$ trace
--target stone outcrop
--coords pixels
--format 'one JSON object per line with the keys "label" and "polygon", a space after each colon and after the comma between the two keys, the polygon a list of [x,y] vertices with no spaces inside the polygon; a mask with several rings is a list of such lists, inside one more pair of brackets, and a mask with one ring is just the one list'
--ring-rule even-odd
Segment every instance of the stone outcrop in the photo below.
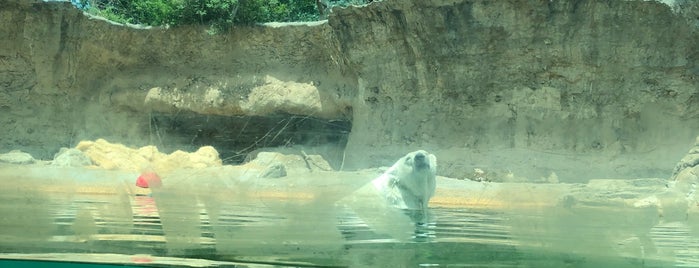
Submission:
{"label": "stone outcrop", "polygon": [[[421,147],[439,156],[441,175],[464,178],[477,167],[491,174],[511,174],[531,178],[547,177],[554,170],[561,182],[590,177],[631,177],[668,176],[677,156],[682,154],[699,127],[699,25],[695,8],[678,12],[655,1],[603,1],[599,0],[531,1],[448,0],[380,1],[363,7],[335,8],[326,22],[261,25],[235,28],[214,36],[197,27],[163,28],[126,27],[85,15],[66,2],[0,0],[0,81],[0,150],[22,149],[39,158],[49,158],[61,147],[73,147],[77,141],[101,138],[136,146],[152,144],[198,148],[192,141],[203,136],[226,143],[215,144],[220,152],[236,152],[242,148],[220,148],[231,144],[232,137],[197,126],[212,116],[266,116],[283,114],[352,122],[346,147],[340,146],[342,166],[348,168],[390,165],[391,159]],[[170,135],[184,129],[176,124],[158,125],[157,114],[178,115],[185,113],[199,116],[183,123],[199,130],[187,139],[175,139]],[[243,130],[256,124],[246,124],[230,128]],[[285,139],[293,143],[306,143],[290,136]],[[260,129],[257,137],[271,131]]]}
{"label": "stone outcrop", "polygon": [[86,154],[79,150],[74,148],[61,148],[59,152],[55,155],[53,160],[51,164],[56,166],[79,167],[84,166],[88,166],[92,165],[92,160]]}
{"label": "stone outcrop", "polygon": [[0,154],[0,163],[19,164],[32,164],[36,162],[36,160],[29,154],[25,152],[23,152],[19,150],[12,150],[12,151],[2,154]]}
{"label": "stone outcrop", "polygon": [[682,159],[678,162],[673,171],[672,179],[679,180],[686,174],[689,173],[699,174],[699,136],[698,136],[694,145]]}
{"label": "stone outcrop", "polygon": [[671,181],[674,185],[674,188],[679,192],[687,195],[687,197],[694,200],[696,188],[699,183],[699,136],[698,136],[694,145],[688,152],[676,165],[672,173]]}
{"label": "stone outcrop", "polygon": [[302,174],[317,171],[333,171],[333,170],[325,159],[318,155],[296,154],[286,154],[275,152],[259,152],[253,160],[242,166],[245,170],[252,172],[259,172],[261,177],[277,178],[286,176],[288,172],[294,174]]}
{"label": "stone outcrop", "polygon": [[150,170],[160,173],[166,173],[180,169],[219,167],[222,163],[217,151],[213,147],[209,146],[199,148],[196,152],[189,153],[178,150],[170,154],[166,154],[159,152],[155,146],[147,146],[136,149],[119,144],[111,143],[103,139],[99,139],[95,141],[82,141],[75,147],[84,153],[91,161],[96,166],[104,169],[115,170],[141,171]]}

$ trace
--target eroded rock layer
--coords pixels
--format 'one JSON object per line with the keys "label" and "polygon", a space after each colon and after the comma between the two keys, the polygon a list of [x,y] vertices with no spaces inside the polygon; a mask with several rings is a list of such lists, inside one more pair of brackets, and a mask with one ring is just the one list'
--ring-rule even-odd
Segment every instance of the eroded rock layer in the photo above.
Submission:
{"label": "eroded rock layer", "polygon": [[[699,130],[699,30],[694,7],[681,14],[661,3],[650,1],[522,1],[454,0],[380,1],[367,6],[333,10],[327,22],[236,27],[229,32],[213,35],[200,28],[143,28],[118,25],[83,14],[68,3],[1,0],[0,11],[0,151],[19,149],[49,160],[61,147],[74,147],[78,141],[100,139],[140,146],[169,140],[168,146],[189,145],[175,129],[169,134],[154,129],[153,114],[197,114],[204,123],[208,116],[303,116],[331,124],[352,125],[347,146],[339,144],[333,166],[348,168],[389,165],[391,159],[422,147],[438,155],[441,175],[462,178],[477,168],[489,173],[536,178],[555,174],[562,181],[596,177],[628,177],[669,176],[675,160],[682,155]],[[256,144],[253,139],[243,148],[216,148],[224,155]],[[310,141],[287,136],[289,146],[306,144]],[[230,123],[221,128],[242,130],[247,126]],[[260,129],[258,139],[270,131]]]}

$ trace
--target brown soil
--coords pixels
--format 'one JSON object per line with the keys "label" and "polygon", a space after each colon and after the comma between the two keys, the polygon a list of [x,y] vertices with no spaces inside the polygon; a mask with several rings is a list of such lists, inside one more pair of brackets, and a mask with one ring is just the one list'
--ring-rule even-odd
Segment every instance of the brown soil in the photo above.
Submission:
{"label": "brown soil", "polygon": [[397,157],[420,148],[438,155],[441,176],[472,179],[475,167],[483,170],[491,180],[582,182],[594,178],[670,177],[674,165],[692,143],[699,127],[699,36],[696,7],[674,11],[666,5],[653,1],[542,1],[524,4],[516,1],[378,1],[367,6],[333,10],[326,22],[237,26],[229,32],[213,35],[198,27],[150,28],[119,25],[84,14],[65,2],[7,1],[0,6],[0,93],[0,152],[20,149],[47,161],[62,147],[75,147],[79,141],[101,138],[135,147],[153,144],[166,153],[178,150],[193,151],[202,146],[213,145],[227,163],[241,163],[249,153],[265,148],[322,154],[334,168],[347,170],[390,165]]}

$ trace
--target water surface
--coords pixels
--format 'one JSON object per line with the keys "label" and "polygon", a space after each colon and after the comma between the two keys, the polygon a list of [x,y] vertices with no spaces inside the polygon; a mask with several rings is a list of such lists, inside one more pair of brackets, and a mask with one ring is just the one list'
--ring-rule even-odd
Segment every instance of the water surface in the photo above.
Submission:
{"label": "water surface", "polygon": [[127,185],[132,174],[116,174],[126,178],[92,184],[70,174],[68,179],[20,178],[11,184],[6,178],[0,190],[0,238],[0,250],[2,259],[36,259],[89,262],[93,256],[97,262],[139,265],[191,265],[195,260],[198,266],[242,266],[399,267],[434,266],[465,267],[699,267],[699,240],[696,233],[696,220],[691,217],[676,221],[667,221],[659,217],[656,207],[634,208],[610,205],[552,205],[548,207],[524,207],[514,204],[495,207],[432,206],[426,218],[415,217],[412,213],[374,205],[371,200],[355,198],[353,202],[325,198],[322,189],[335,193],[340,192],[332,187],[313,190],[308,195],[274,190],[269,187],[244,187],[211,179],[207,185],[156,190],[150,195],[134,194]]}

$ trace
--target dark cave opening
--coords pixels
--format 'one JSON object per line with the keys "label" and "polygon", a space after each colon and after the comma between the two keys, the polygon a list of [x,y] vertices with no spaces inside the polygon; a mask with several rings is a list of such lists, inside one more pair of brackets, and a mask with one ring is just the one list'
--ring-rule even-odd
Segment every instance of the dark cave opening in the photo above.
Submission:
{"label": "dark cave opening", "polygon": [[203,146],[213,146],[218,152],[224,164],[239,164],[249,160],[248,155],[265,148],[275,151],[289,151],[307,149],[309,154],[315,153],[320,154],[334,166],[339,165],[337,159],[346,146],[348,136],[351,130],[351,122],[347,120],[337,120],[325,119],[308,116],[281,114],[266,116],[233,116],[203,115],[191,113],[179,113],[175,114],[152,114],[150,121],[150,136],[152,143],[167,151],[181,150],[194,151]]}

